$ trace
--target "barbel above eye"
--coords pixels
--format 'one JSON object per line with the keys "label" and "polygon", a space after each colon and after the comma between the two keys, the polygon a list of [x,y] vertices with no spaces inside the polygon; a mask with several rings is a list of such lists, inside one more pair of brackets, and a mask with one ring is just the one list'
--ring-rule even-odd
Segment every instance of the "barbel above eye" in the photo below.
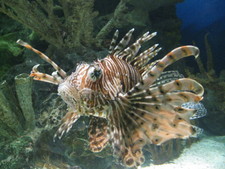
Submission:
{"label": "barbel above eye", "polygon": [[91,66],[88,71],[88,77],[90,80],[95,81],[99,79],[100,79],[100,78],[102,74],[102,69],[98,66]]}

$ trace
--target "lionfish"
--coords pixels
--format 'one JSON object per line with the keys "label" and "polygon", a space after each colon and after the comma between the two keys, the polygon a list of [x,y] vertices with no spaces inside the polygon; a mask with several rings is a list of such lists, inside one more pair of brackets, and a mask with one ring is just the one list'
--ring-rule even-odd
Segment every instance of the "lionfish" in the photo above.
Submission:
{"label": "lionfish", "polygon": [[163,72],[165,68],[180,59],[192,55],[197,58],[199,54],[199,49],[194,46],[182,46],[175,49],[170,52],[161,59],[151,62],[150,61],[162,49],[156,44],[142,52],[139,52],[142,44],[156,36],[156,32],[152,33],[147,32],[137,39],[133,44],[129,45],[132,34],[135,29],[131,29],[117,44],[118,34],[118,29],[115,33],[111,42],[108,55],[104,59],[100,59],[90,64],[82,62],[71,75],[67,75],[59,66],[44,54],[22,40],[18,40],[17,43],[35,52],[43,59],[53,66],[56,71],[51,75],[39,72],[37,68],[39,65],[34,66],[30,75],[34,80],[38,80],[58,85],[58,93],[68,106],[68,113],[63,117],[62,122],[54,137],[59,139],[70,130],[73,124],[78,120],[80,116],[92,116],[90,123],[88,134],[89,134],[90,148],[93,152],[100,152],[109,142],[113,149],[113,153],[126,167],[136,167],[141,165],[145,160],[142,150],[146,144],[153,144],[160,145],[168,140],[178,138],[185,139],[196,135],[198,131],[196,126],[191,125],[190,119],[194,116],[198,119],[197,110],[182,107],[182,103],[192,102],[197,103],[202,100],[204,91],[203,86],[193,79],[181,77],[176,71],[171,71]]}

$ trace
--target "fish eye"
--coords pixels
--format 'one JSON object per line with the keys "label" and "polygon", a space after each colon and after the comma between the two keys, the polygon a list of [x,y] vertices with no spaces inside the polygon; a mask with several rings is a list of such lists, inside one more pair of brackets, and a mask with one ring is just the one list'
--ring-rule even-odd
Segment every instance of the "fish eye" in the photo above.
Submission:
{"label": "fish eye", "polygon": [[102,71],[100,67],[96,66],[93,66],[89,68],[88,73],[89,78],[93,81],[94,81],[98,80],[101,76],[102,75]]}

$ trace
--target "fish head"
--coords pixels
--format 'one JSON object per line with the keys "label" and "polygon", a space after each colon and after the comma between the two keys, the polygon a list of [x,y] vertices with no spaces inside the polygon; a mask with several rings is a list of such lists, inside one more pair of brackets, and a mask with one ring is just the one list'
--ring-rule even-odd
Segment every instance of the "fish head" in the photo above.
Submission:
{"label": "fish head", "polygon": [[58,93],[62,98],[71,108],[76,109],[76,104],[81,105],[79,104],[90,106],[90,101],[93,100],[93,97],[96,97],[98,92],[96,87],[95,87],[99,80],[101,79],[102,75],[102,70],[98,64],[96,63],[89,64],[85,63],[80,63],[77,67],[75,72],[74,72],[63,81],[58,87]]}

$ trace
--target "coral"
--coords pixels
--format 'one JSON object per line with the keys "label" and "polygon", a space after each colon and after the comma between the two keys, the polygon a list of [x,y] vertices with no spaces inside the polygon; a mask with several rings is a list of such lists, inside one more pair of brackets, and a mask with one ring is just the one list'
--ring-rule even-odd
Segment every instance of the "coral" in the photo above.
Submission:
{"label": "coral", "polygon": [[[165,6],[165,7],[171,4],[175,4],[175,3],[183,1],[184,0],[169,0],[171,1],[158,0],[157,2],[153,0],[144,0],[141,4],[139,1],[133,0],[120,0],[120,2],[119,3],[114,11],[113,15],[98,33],[96,37],[96,41],[100,44],[109,33],[115,28],[120,28],[128,26],[139,27],[153,26],[152,25],[151,15],[149,19],[149,13],[153,12],[157,10],[161,7]],[[162,11],[158,12],[161,13],[161,12]],[[165,28],[165,23],[164,26]]]}
{"label": "coral", "polygon": [[18,75],[15,79],[15,83],[16,93],[14,87],[5,81],[0,84],[0,123],[0,148],[4,154],[0,155],[0,168],[23,168],[23,167],[27,168],[28,162],[31,158],[33,153],[33,147],[32,145],[33,141],[31,136],[23,136],[27,130],[33,130],[35,121],[34,118],[34,111],[32,110],[31,87],[31,80],[27,74]]}
{"label": "coral", "polygon": [[32,97],[31,99],[32,93],[32,81],[28,74],[20,74],[15,77],[15,83],[17,96],[21,110],[22,110],[24,118],[25,118],[25,128],[28,129],[34,129],[35,125],[35,116],[32,103]]}
{"label": "coral", "polygon": [[28,74],[21,74],[15,77],[15,83],[16,95],[12,87],[5,81],[1,84],[0,93],[1,103],[0,110],[1,108],[0,120],[4,123],[16,133],[19,135],[23,129],[33,129],[34,127],[34,110],[33,112],[31,93],[32,85],[31,87],[32,82]]}
{"label": "coral", "polygon": [[217,80],[216,74],[214,69],[213,60],[213,56],[214,58],[211,47],[208,41],[208,39],[209,33],[206,33],[204,39],[206,52],[207,58],[207,65],[206,70],[203,63],[202,62],[201,58],[199,57],[196,59],[197,63],[201,76],[206,77],[204,78],[203,78],[196,76],[190,72],[190,71],[187,67],[185,70],[186,74],[190,76],[191,77],[195,77],[193,78],[197,79],[205,84],[207,84],[215,81],[216,80]]}
{"label": "coral", "polygon": [[[41,35],[41,37],[51,44],[58,48],[62,48],[66,50],[82,50],[79,48],[90,46],[94,41],[96,46],[100,46],[105,38],[113,29],[118,28],[130,27],[131,25],[134,27],[141,27],[152,26],[151,19],[149,19],[149,13],[158,9],[163,6],[167,6],[181,1],[183,0],[172,0],[168,1],[160,0],[156,2],[153,0],[146,0],[141,3],[134,0],[120,0],[114,12],[110,14],[113,17],[108,18],[104,26],[96,32],[94,37],[93,22],[97,15],[97,12],[93,12],[94,0],[85,1],[81,0],[55,0],[57,1],[49,0],[46,1],[42,0],[37,0],[29,1],[23,0],[19,1],[13,0],[1,0],[0,11],[34,31]],[[99,17],[106,18],[109,16],[104,15]]]}
{"label": "coral", "polygon": [[0,118],[1,124],[7,127],[7,132],[8,130],[10,135],[10,133],[14,133],[14,136],[16,136],[20,134],[22,132],[23,128],[22,123],[21,124],[22,119],[19,116],[21,112],[19,108],[18,103],[16,98],[6,81],[3,81],[0,86],[0,103],[1,101],[0,108]]}
{"label": "coral", "polygon": [[51,44],[59,48],[69,49],[74,48],[78,49],[80,47],[84,44],[90,44],[92,40],[92,32],[93,26],[92,21],[97,13],[92,11],[94,1],[92,0],[87,1],[79,0],[56,0],[58,1],[49,0],[45,1],[41,0],[36,0],[32,1],[22,0],[19,1],[15,0],[1,0],[0,8],[0,12],[4,13],[15,20],[19,22],[41,35],[41,37]]}

